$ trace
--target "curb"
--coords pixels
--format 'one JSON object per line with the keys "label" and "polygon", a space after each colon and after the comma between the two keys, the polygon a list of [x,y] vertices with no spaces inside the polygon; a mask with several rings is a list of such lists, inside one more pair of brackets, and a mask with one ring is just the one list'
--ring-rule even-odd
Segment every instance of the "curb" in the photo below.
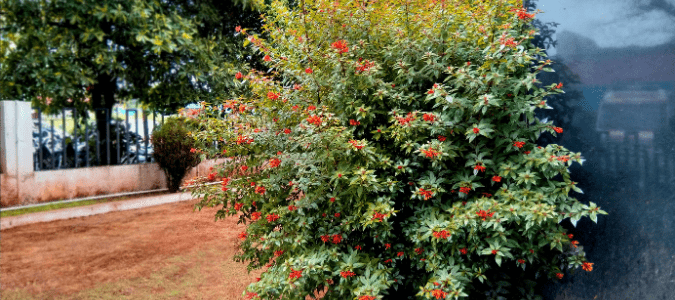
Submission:
{"label": "curb", "polygon": [[153,206],[171,203],[196,199],[192,197],[190,192],[185,192],[168,195],[153,196],[140,199],[135,199],[77,207],[60,209],[50,211],[33,213],[12,217],[8,217],[0,219],[0,230],[3,230],[23,225],[82,217],[90,216],[100,214],[117,211],[131,210]]}

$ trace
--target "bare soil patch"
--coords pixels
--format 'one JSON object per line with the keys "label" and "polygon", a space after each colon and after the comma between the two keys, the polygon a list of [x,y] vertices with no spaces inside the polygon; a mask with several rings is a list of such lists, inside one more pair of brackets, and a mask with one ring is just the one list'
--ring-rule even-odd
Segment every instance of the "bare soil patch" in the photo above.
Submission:
{"label": "bare soil patch", "polygon": [[260,271],[247,273],[245,265],[232,260],[238,242],[237,235],[245,229],[245,225],[236,225],[237,218],[233,217],[213,222],[217,208],[204,208],[200,211],[192,211],[197,199],[135,210],[115,212],[87,217],[26,225],[1,231],[0,248],[0,284],[2,288],[2,299],[243,299],[241,291],[259,275]]}

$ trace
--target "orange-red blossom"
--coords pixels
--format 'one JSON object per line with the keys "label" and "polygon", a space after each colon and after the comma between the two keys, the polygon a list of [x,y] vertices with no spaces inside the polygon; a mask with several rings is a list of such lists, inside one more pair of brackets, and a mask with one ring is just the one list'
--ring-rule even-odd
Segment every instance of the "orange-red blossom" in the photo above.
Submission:
{"label": "orange-red blossom", "polygon": [[308,123],[313,124],[317,126],[320,126],[322,121],[320,117],[316,115],[313,115],[309,117],[308,116],[307,121]]}
{"label": "orange-red blossom", "polygon": [[430,158],[434,158],[440,156],[441,153],[437,150],[433,148],[429,147],[429,149],[420,149],[420,150],[426,157]]}
{"label": "orange-red blossom", "polygon": [[433,296],[437,299],[445,299],[446,295],[447,297],[447,292],[445,292],[439,289],[432,290],[432,296]]}
{"label": "orange-red blossom", "polygon": [[582,269],[588,272],[592,271],[593,269],[593,264],[595,263],[585,262],[582,265]]}

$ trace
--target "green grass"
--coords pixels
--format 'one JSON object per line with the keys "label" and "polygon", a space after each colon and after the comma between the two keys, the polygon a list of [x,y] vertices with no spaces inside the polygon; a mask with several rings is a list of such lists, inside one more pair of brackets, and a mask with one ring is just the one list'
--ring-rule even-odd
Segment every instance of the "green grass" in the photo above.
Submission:
{"label": "green grass", "polygon": [[17,216],[32,213],[47,211],[65,208],[84,206],[89,205],[108,202],[127,200],[130,197],[117,197],[115,198],[109,198],[90,200],[79,201],[75,202],[61,203],[50,204],[46,205],[27,208],[12,210],[4,211],[0,212],[0,218],[5,217]]}

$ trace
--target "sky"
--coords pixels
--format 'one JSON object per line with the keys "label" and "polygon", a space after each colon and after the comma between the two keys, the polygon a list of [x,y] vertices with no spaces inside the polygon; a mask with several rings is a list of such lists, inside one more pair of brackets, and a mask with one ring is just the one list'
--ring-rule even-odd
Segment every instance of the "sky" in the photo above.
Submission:
{"label": "sky", "polygon": [[[648,11],[641,11],[636,8],[641,4],[646,4],[650,0],[536,0],[537,9],[544,11],[535,17],[545,22],[555,22],[561,24],[555,28],[556,32],[569,31],[585,36],[595,41],[599,47],[655,46],[669,42],[675,38],[675,17],[664,12],[656,10]],[[662,0],[667,3],[675,6],[675,0]],[[549,56],[555,55],[555,49],[548,49]]]}

